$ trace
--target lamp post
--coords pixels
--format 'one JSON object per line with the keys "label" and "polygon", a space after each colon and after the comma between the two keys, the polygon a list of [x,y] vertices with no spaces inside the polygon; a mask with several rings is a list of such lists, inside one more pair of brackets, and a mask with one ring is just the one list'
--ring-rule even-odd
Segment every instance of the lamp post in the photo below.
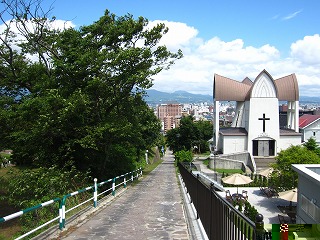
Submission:
{"label": "lamp post", "polygon": [[213,151],[214,157],[214,167],[215,181],[217,181],[216,165],[216,158],[217,154],[216,147],[214,147],[214,153]]}
{"label": "lamp post", "polygon": [[147,149],[145,154],[146,164],[148,164],[148,151]]}

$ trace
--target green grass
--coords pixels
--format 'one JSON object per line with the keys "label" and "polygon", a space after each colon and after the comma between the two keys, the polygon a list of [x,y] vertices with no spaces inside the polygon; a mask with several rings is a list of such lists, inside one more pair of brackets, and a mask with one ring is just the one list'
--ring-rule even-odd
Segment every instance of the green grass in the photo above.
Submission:
{"label": "green grass", "polygon": [[207,160],[203,160],[203,164],[207,166],[208,168],[209,166],[210,159],[205,159]]}
{"label": "green grass", "polygon": [[[232,174],[237,173],[245,173],[240,169],[216,169],[217,172],[221,173],[225,172],[224,173]],[[205,164],[209,169],[209,165],[210,159],[207,159],[203,161],[204,166]]]}
{"label": "green grass", "polygon": [[2,152],[0,154],[1,156],[6,158],[9,159],[11,158],[11,154],[6,153]]}
{"label": "green grass", "polygon": [[160,160],[156,161],[152,162],[154,163],[148,164],[147,164],[143,170],[143,175],[147,175],[154,170],[157,166],[163,162],[163,160]]}
{"label": "green grass", "polygon": [[194,154],[194,157],[205,157],[210,155],[210,151],[209,151],[202,153],[198,154]]}
{"label": "green grass", "polygon": [[[17,232],[21,230],[21,226],[19,222],[18,218],[5,222],[1,223],[0,224],[0,240],[5,239],[13,239],[13,237],[16,233]],[[6,194],[6,190],[5,188],[6,182],[10,180],[11,174],[8,173],[11,171],[21,171],[21,169],[17,167],[9,166],[11,167],[4,168],[0,168],[0,196]],[[3,217],[16,212],[22,210],[9,204],[4,200],[0,198],[0,217]]]}

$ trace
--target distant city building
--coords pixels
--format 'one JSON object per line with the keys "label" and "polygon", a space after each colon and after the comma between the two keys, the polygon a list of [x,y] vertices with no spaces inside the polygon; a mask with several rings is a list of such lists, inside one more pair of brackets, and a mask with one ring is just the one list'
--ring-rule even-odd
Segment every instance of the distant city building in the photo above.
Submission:
{"label": "distant city building", "polygon": [[174,128],[178,126],[179,125],[182,114],[182,108],[183,108],[182,104],[176,103],[169,103],[167,104],[162,104],[157,106],[157,116],[161,122],[162,124],[162,131],[165,133],[169,130]]}

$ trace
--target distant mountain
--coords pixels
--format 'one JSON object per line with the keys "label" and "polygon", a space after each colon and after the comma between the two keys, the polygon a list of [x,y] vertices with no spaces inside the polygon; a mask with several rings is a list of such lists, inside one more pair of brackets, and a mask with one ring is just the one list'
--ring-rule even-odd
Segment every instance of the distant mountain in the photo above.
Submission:
{"label": "distant mountain", "polygon": [[194,94],[184,91],[176,91],[172,93],[168,93],[155,90],[147,90],[147,95],[145,98],[146,102],[150,104],[157,104],[174,102],[183,103],[198,103],[205,102],[212,103],[213,101],[213,97],[209,95]]}
{"label": "distant mountain", "polygon": [[[176,91],[172,93],[163,92],[156,90],[147,90],[147,96],[145,97],[145,101],[149,104],[154,105],[164,103],[176,102],[179,103],[196,103],[207,102],[208,104],[212,104],[213,102],[213,96],[210,95],[194,94],[184,91]],[[316,97],[300,96],[299,102],[302,104],[320,104],[320,97]]]}
{"label": "distant mountain", "polygon": [[315,103],[320,104],[320,97],[312,97],[304,96],[300,96],[299,102],[302,103]]}

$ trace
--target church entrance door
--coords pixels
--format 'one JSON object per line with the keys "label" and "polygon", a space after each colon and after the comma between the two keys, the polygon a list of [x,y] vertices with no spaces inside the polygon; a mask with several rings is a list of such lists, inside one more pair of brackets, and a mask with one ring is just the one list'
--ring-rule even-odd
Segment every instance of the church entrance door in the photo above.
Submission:
{"label": "church entrance door", "polygon": [[269,156],[269,142],[268,140],[264,140],[262,141],[258,141],[258,156]]}
{"label": "church entrance door", "polygon": [[275,148],[275,140],[253,140],[253,155],[256,156],[264,156],[262,157],[274,156]]}

